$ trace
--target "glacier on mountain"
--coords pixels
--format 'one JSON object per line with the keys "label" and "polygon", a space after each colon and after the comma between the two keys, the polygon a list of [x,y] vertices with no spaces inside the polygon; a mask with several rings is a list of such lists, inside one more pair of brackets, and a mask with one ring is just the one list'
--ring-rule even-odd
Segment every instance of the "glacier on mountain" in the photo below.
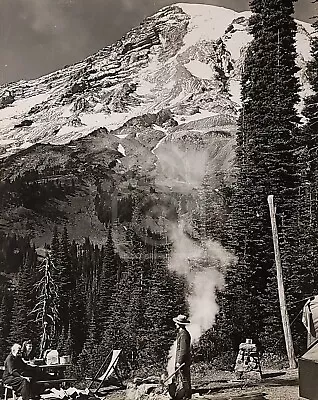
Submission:
{"label": "glacier on mountain", "polygon": [[[247,31],[247,22],[251,12],[238,12],[221,7],[183,3],[165,7],[146,19],[114,44],[106,47],[78,63],[34,80],[14,82],[0,87],[0,96],[7,90],[14,95],[15,101],[0,110],[0,156],[4,157],[37,143],[65,144],[90,134],[94,130],[104,126],[110,134],[116,130],[116,138],[126,137],[127,133],[118,132],[130,119],[171,109],[173,119],[181,128],[191,121],[202,122],[203,127],[207,125],[206,119],[216,115],[229,116],[235,120],[240,104],[240,79],[245,52],[251,37]],[[297,21],[298,31],[296,36],[300,79],[303,98],[310,90],[305,71],[306,62],[310,57],[310,35],[312,31],[310,24]],[[30,120],[30,126],[23,126],[23,120]],[[172,126],[167,128],[167,134],[177,128]]]}

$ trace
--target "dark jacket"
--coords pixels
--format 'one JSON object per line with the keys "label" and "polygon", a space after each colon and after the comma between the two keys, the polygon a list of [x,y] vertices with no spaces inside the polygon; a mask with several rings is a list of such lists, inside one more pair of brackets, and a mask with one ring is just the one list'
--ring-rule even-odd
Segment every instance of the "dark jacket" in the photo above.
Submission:
{"label": "dark jacket", "polygon": [[5,369],[3,373],[3,380],[5,381],[6,378],[10,376],[17,377],[19,377],[25,372],[29,369],[29,366],[23,361],[21,357],[15,357],[11,352],[7,357],[4,364],[5,368]]}
{"label": "dark jacket", "polygon": [[191,360],[190,349],[191,340],[189,332],[184,328],[178,329],[177,340],[176,359],[176,363],[180,364],[185,363],[186,366],[191,364]]}
{"label": "dark jacket", "polygon": [[25,353],[27,352],[22,350],[22,359],[25,361],[30,361],[34,360],[35,357],[34,356],[33,350],[31,350],[31,352],[29,354]]}

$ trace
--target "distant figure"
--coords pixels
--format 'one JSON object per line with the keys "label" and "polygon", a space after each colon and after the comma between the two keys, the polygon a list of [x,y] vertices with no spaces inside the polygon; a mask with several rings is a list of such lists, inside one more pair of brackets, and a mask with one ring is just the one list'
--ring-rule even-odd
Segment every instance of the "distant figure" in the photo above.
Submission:
{"label": "distant figure", "polygon": [[[174,398],[178,400],[183,399],[191,399],[191,382],[190,371],[191,357],[190,353],[191,343],[191,338],[189,333],[186,328],[186,325],[190,323],[189,319],[184,315],[179,315],[173,319],[178,330],[177,336],[175,369],[181,368],[176,375],[177,383],[176,393]],[[180,368],[183,363],[184,365]]]}
{"label": "distant figure", "polygon": [[28,363],[28,362],[32,361],[35,357],[34,356],[34,350],[32,342],[29,338],[28,340],[25,340],[22,344],[21,352],[23,361]]}
{"label": "distant figure", "polygon": [[3,375],[3,383],[6,384],[11,385],[16,393],[19,395],[21,395],[23,400],[28,400],[31,398],[35,399],[36,397],[40,398],[36,393],[35,386],[32,381],[32,377],[34,376],[35,368],[28,365],[22,359],[21,345],[16,343],[12,346],[10,354],[7,357],[5,361],[5,369]]}

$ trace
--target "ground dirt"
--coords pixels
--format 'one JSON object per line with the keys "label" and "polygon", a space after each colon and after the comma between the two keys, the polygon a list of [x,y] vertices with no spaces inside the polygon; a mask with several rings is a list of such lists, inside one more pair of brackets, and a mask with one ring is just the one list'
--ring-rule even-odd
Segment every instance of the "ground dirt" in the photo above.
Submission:
{"label": "ground dirt", "polygon": [[[212,370],[200,371],[196,371],[192,374],[193,388],[193,400],[241,400],[300,400],[299,393],[298,374],[298,370],[281,369],[281,370],[262,370],[262,379],[259,381],[237,380],[233,372]],[[105,396],[105,400],[124,400],[126,396],[124,390],[110,392]],[[135,400],[143,400],[147,397],[151,400],[161,400],[164,398],[168,399],[170,397],[149,395]]]}
{"label": "ground dirt", "polygon": [[298,370],[284,370],[282,371],[263,371],[263,378],[258,382],[253,382],[246,380],[242,380],[242,382],[234,380],[218,384],[217,382],[212,385],[211,390],[205,393],[194,393],[194,398],[200,399],[227,400],[237,399],[254,400],[299,400]]}

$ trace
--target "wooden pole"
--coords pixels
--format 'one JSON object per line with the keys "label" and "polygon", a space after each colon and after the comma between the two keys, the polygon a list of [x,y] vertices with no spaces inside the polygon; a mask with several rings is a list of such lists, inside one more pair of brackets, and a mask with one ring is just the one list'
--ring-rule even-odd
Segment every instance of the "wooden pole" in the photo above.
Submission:
{"label": "wooden pole", "polygon": [[296,363],[294,350],[289,320],[286,303],[284,287],[283,282],[283,278],[281,262],[279,247],[278,236],[276,221],[275,211],[274,206],[273,195],[268,195],[268,201],[270,213],[272,231],[274,250],[277,275],[278,290],[280,306],[281,315],[284,334],[286,347],[289,363],[289,367],[293,369],[297,367]]}
{"label": "wooden pole", "polygon": [[162,383],[163,384],[164,384],[170,380],[185,364],[186,363],[182,363],[179,367],[175,369],[175,371],[168,376]]}

